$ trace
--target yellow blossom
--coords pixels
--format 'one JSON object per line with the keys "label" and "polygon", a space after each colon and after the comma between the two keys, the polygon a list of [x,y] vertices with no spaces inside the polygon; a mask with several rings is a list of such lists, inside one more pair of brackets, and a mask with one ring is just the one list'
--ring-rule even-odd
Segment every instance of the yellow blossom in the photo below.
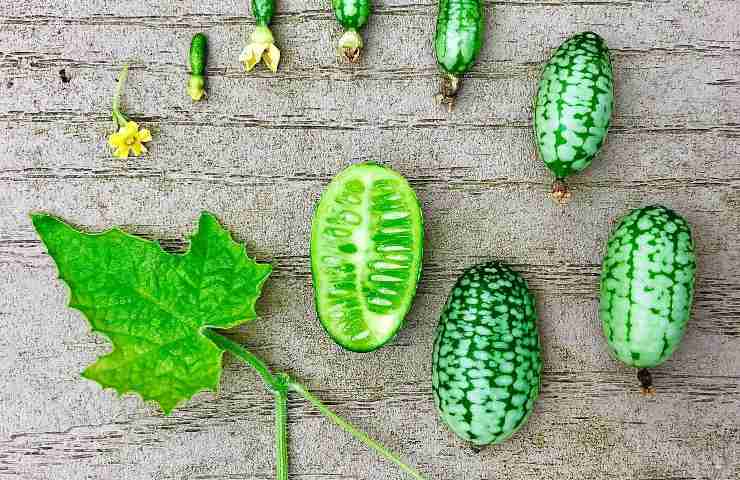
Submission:
{"label": "yellow blossom", "polygon": [[128,157],[130,153],[134,156],[139,156],[147,152],[146,147],[142,144],[152,140],[151,134],[148,129],[139,129],[138,123],[129,120],[125,125],[120,127],[118,132],[111,134],[108,139],[109,145],[114,149],[114,156],[124,159]]}
{"label": "yellow blossom", "polygon": [[265,26],[257,26],[255,30],[250,37],[250,42],[243,50],[238,60],[243,63],[246,71],[248,72],[252,70],[261,59],[264,63],[274,74],[277,70],[280,59],[280,51],[274,44],[274,39],[270,30]]}

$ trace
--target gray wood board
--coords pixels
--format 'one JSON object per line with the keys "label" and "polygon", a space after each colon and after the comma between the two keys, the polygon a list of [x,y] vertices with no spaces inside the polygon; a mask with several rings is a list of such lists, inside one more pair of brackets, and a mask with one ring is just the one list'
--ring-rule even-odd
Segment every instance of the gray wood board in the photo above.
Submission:
{"label": "gray wood board", "polygon": [[[135,2],[9,0],[0,14],[0,232],[0,479],[273,479],[272,399],[252,372],[227,355],[220,392],[197,396],[169,417],[134,396],[121,397],[79,377],[80,370],[110,349],[104,338],[91,334],[81,314],[66,308],[68,292],[29,224],[29,211],[49,211],[92,231],[118,225],[180,251],[201,210],[211,210],[261,260],[273,262],[275,271],[258,306],[261,318],[231,335],[272,364],[306,382],[323,400],[436,479],[511,478],[740,479],[740,61],[740,2],[733,0],[529,0],[486,2],[488,40],[452,114],[432,104],[439,80],[431,46],[437,2],[375,1],[361,65],[338,63],[334,46],[341,32],[325,0],[281,0],[273,28],[284,56],[279,72],[245,74],[236,60],[253,23],[243,0]],[[426,219],[426,254],[422,282],[406,327],[391,344],[364,356],[341,351],[324,335],[313,310],[308,251],[311,212],[324,186],[344,165],[369,160],[385,163],[405,174],[418,193]],[[462,268],[487,259],[505,260],[527,278],[537,298],[545,360],[542,396],[529,423],[506,443],[476,451],[454,437],[437,419],[431,395],[430,360],[435,326],[449,289]],[[598,275],[606,239],[616,220],[631,208],[660,202],[681,212],[693,224],[699,255],[696,304],[686,338],[673,358],[654,372],[659,394],[649,399],[638,394],[634,372],[609,357],[598,322]],[[571,180],[576,198],[564,209],[547,199],[552,177],[534,154],[530,109],[539,71],[552,50],[570,35],[582,30],[597,30],[611,46],[616,78],[616,109],[607,146],[591,168]],[[404,478],[397,470],[326,421],[300,398],[290,399],[291,479]],[[148,157],[114,160],[104,140],[110,129],[109,104],[118,71],[126,60],[132,65],[124,102],[128,113],[155,132]],[[209,100],[193,106],[185,94],[188,43],[197,30],[210,35]]]}

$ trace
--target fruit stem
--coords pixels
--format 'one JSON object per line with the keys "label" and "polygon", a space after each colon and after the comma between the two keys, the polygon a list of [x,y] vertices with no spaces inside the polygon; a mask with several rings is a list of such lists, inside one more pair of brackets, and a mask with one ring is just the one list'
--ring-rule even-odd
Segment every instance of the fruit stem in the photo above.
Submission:
{"label": "fruit stem", "polygon": [[339,48],[342,54],[349,63],[358,63],[360,58],[361,51],[364,45],[361,35],[354,29],[348,29],[342,36],[339,41]]}
{"label": "fruit stem", "polygon": [[558,204],[563,205],[568,204],[572,196],[570,191],[566,183],[561,179],[556,179],[553,183],[552,187],[551,196]]}
{"label": "fruit stem", "polygon": [[403,461],[400,457],[334,412],[306,389],[302,384],[292,379],[285,373],[273,374],[264,362],[245,348],[213,330],[206,328],[201,332],[218,347],[231,353],[243,360],[253,368],[276,396],[276,417],[275,422],[276,430],[275,434],[276,442],[276,472],[277,480],[288,480],[287,424],[287,395],[289,390],[297,392],[318,409],[320,413],[344,430],[388,460],[394,463],[416,480],[426,480],[421,474]]}
{"label": "fruit stem", "polygon": [[412,467],[405,463],[399,456],[387,449],[384,445],[368,436],[368,435],[335,413],[310,392],[301,384],[295,381],[291,381],[287,386],[292,390],[300,394],[315,407],[326,417],[342,429],[353,436],[356,439],[364,443],[386,459],[396,464],[402,470],[415,479],[420,480],[426,480],[421,474]]}
{"label": "fruit stem", "polygon": [[641,393],[647,396],[651,396],[655,395],[655,389],[652,383],[652,375],[647,368],[643,368],[638,370],[637,377],[641,384]]}
{"label": "fruit stem", "polygon": [[462,78],[448,73],[443,74],[439,93],[434,97],[436,103],[443,105],[447,105],[448,113],[453,111],[455,99],[462,85]]}

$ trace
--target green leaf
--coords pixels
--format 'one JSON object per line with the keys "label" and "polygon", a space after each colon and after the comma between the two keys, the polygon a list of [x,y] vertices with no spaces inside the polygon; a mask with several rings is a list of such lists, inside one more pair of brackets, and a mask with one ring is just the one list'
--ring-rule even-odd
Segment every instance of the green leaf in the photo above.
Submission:
{"label": "green leaf", "polygon": [[198,231],[192,236],[190,250],[184,254],[170,254],[163,251],[157,242],[148,241],[114,229],[98,234],[81,233],[58,219],[44,214],[32,215],[33,224],[56,263],[62,280],[71,288],[70,306],[82,312],[94,330],[107,336],[113,344],[113,351],[85,369],[82,375],[122,394],[135,391],[145,400],[155,400],[167,415],[180,402],[203,390],[216,390],[220,380],[222,350],[202,334],[205,328],[230,328],[256,318],[255,303],[271,270],[271,265],[257,263],[247,256],[244,246],[235,243],[213,215],[204,212],[200,218]]}

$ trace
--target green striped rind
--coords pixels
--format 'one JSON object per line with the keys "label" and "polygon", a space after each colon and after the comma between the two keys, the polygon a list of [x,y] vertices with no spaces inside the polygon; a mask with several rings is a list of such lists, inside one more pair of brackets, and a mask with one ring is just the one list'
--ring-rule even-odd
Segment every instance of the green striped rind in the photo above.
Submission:
{"label": "green striped rind", "polygon": [[275,10],[275,4],[274,0],[251,0],[252,10],[257,25],[262,26],[268,26],[272,20]]}
{"label": "green striped rind", "polygon": [[370,0],[332,0],[332,6],[336,17],[340,24],[346,29],[359,29],[366,25],[370,14]]}
{"label": "green striped rind", "polygon": [[661,206],[651,206],[635,210],[623,218],[609,240],[602,268],[600,302],[600,316],[605,337],[614,356],[627,365],[640,368],[654,367],[668,359],[680,343],[689,317],[693,298],[696,263],[693,243],[689,224],[673,211]]}
{"label": "green striped rind", "polygon": [[516,273],[504,265],[492,262],[471,267],[458,280],[451,293],[439,322],[433,354],[432,381],[435,402],[444,422],[461,438],[479,445],[503,442],[523,425],[531,413],[539,393],[542,365],[535,304],[525,281]]}
{"label": "green striped rind", "polygon": [[462,75],[472,67],[482,46],[485,26],[485,20],[482,0],[439,0],[439,6],[435,39],[435,51],[438,64],[445,72],[455,75]]}
{"label": "green striped rind", "polygon": [[558,179],[562,179],[588,167],[605,141],[613,109],[613,74],[606,42],[595,33],[585,32],[572,37],[562,44],[545,66],[538,88],[534,116],[534,126],[537,145],[541,158]]}
{"label": "green striped rind", "polygon": [[424,233],[422,212],[415,193],[403,176],[389,168],[370,163],[352,165],[339,173],[326,188],[313,216],[311,238],[311,266],[317,312],[322,325],[333,340],[346,349],[358,352],[369,352],[381,347],[392,339],[402,327],[406,316],[412,305],[421,271]]}

